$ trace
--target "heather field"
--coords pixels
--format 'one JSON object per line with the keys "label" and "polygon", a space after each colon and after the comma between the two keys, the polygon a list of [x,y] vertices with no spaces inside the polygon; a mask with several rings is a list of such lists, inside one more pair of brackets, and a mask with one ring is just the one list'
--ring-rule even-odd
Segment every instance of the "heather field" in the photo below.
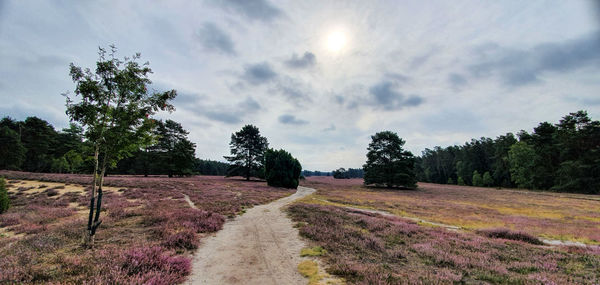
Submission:
{"label": "heather field", "polygon": [[[326,253],[323,257],[329,273],[342,277],[352,284],[441,284],[463,283],[470,284],[598,284],[600,280],[600,249],[598,243],[600,201],[594,196],[556,194],[428,184],[420,184],[419,190],[383,190],[361,187],[361,180],[336,180],[324,177],[306,179],[303,185],[317,189],[317,193],[302,200],[289,208],[289,213],[300,229],[300,234],[325,249]],[[592,246],[544,246],[539,237],[558,237],[586,242]],[[385,211],[395,215],[384,215],[357,210],[357,208]],[[457,231],[433,223],[457,226]],[[410,218],[418,218],[426,221],[417,222]]]}
{"label": "heather field", "polygon": [[387,190],[362,187],[362,179],[335,179],[328,177],[311,177],[304,181],[304,186],[319,189],[318,193],[312,197],[311,203],[332,204],[340,204],[365,208],[383,210],[402,217],[413,217],[436,223],[454,226],[469,230],[476,230],[496,228],[504,228],[523,231],[535,236],[547,239],[564,240],[600,245],[600,196],[564,193],[538,192],[503,189],[420,183],[418,190]]}
{"label": "heather field", "polygon": [[[191,255],[201,242],[205,234],[220,230],[227,218],[244,212],[245,208],[264,203],[292,194],[291,190],[269,187],[262,183],[206,176],[183,178],[117,176],[107,177],[102,214],[103,223],[97,233],[96,246],[92,251],[81,247],[87,215],[88,193],[85,189],[90,184],[91,176],[83,175],[52,174],[0,171],[0,175],[6,177],[12,207],[0,217],[0,283],[79,283],[102,284],[174,284],[183,282],[190,273]],[[184,200],[184,194],[188,196],[198,209],[194,209]]]}

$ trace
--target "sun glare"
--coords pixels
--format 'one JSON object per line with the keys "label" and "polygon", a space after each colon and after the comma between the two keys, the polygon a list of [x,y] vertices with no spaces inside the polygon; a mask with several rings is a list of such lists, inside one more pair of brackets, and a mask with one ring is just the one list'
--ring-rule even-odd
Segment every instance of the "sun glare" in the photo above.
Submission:
{"label": "sun glare", "polygon": [[334,31],[329,34],[327,38],[327,47],[330,51],[337,52],[338,52],[343,49],[347,42],[347,41],[346,37],[344,33],[340,31]]}

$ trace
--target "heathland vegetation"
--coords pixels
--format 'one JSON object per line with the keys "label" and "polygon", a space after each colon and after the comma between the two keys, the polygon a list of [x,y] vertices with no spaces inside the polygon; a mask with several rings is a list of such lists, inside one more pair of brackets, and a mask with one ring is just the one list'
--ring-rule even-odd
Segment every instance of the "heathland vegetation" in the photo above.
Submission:
{"label": "heathland vegetation", "polygon": [[[299,201],[288,209],[302,236],[310,240],[312,245],[323,248],[326,253],[322,255],[329,273],[345,278],[349,284],[596,284],[600,278],[600,234],[599,198],[593,195],[497,190],[488,188],[420,183],[418,190],[379,189],[364,186],[360,179],[334,179],[330,177],[309,177],[303,182],[304,186],[318,189],[317,193]],[[548,244],[560,244],[560,240],[577,246],[549,246]]]}

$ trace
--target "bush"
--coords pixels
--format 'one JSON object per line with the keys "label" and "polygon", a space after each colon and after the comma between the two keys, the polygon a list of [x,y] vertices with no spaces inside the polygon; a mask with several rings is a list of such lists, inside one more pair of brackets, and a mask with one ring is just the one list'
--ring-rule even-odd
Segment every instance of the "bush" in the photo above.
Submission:
{"label": "bush", "polygon": [[520,241],[536,245],[542,245],[543,243],[537,238],[529,234],[522,232],[516,232],[508,229],[500,228],[498,229],[493,229],[483,230],[479,231],[479,233],[490,238],[498,238],[512,240]]}
{"label": "bush", "polygon": [[5,179],[0,177],[0,214],[1,214],[7,211],[10,205],[9,197],[8,194],[6,186]]}
{"label": "bush", "polygon": [[297,188],[301,171],[301,166],[298,160],[296,159],[289,153],[284,150],[277,150],[269,149],[265,154],[265,177],[269,186],[291,188]]}

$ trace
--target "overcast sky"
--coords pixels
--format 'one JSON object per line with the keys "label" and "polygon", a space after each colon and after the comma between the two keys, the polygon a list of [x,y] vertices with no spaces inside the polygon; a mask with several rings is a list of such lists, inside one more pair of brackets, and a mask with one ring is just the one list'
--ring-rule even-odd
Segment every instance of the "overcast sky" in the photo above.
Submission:
{"label": "overcast sky", "polygon": [[457,144],[482,136],[493,137],[509,132],[530,131],[541,121],[556,122],[567,113],[584,109],[595,119],[600,119],[600,19],[595,1],[322,1],[271,1],[265,0],[193,1],[1,1],[0,6],[0,115],[21,119],[35,115],[47,120],[59,130],[68,124],[62,93],[73,90],[74,86],[68,75],[68,63],[93,68],[99,46],[117,45],[120,57],[142,52],[142,60],[150,62],[154,90],[177,89],[176,112],[159,116],[181,122],[188,131],[200,158],[222,160],[229,152],[230,135],[246,124],[257,125],[272,147],[288,149],[308,170],[330,170],[340,167],[362,167],[371,134],[390,129],[406,140],[406,148],[418,156],[424,148]]}

